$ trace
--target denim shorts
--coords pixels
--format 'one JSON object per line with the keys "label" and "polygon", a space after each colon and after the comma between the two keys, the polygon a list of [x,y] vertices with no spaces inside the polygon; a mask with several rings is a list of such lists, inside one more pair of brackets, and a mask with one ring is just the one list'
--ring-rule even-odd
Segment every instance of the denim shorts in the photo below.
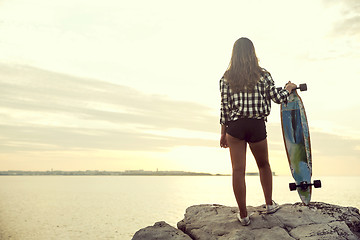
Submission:
{"label": "denim shorts", "polygon": [[237,138],[241,140],[245,140],[246,142],[250,142],[252,143],[261,141],[267,138],[266,126],[265,123],[264,119],[239,118],[238,120],[228,122],[228,125],[226,129],[226,132],[233,137]]}

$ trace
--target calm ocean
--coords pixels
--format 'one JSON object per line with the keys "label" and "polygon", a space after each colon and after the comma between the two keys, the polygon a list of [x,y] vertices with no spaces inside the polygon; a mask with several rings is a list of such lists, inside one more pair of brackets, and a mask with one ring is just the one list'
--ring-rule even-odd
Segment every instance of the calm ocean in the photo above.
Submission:
{"label": "calm ocean", "polygon": [[[38,240],[61,239],[130,239],[137,230],[163,220],[174,226],[183,218],[186,208],[192,205],[214,203],[230,206],[236,205],[231,186],[231,176],[105,176],[0,176],[0,239]],[[360,177],[320,177],[323,184],[322,189],[314,189],[312,200],[360,208]],[[288,183],[292,181],[291,176],[275,176],[274,181],[274,200],[281,204],[299,202],[297,193],[288,191]],[[248,205],[257,206],[263,204],[263,197],[258,176],[247,176],[247,199]]]}

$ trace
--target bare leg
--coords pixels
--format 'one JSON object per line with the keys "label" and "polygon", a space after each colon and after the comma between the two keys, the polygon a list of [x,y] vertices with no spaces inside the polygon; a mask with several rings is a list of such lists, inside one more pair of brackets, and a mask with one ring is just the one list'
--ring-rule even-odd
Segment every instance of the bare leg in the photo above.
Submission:
{"label": "bare leg", "polygon": [[272,202],[272,173],[268,157],[268,150],[267,139],[262,140],[262,141],[254,143],[249,143],[250,148],[253,154],[258,166],[260,175],[260,179],[264,194],[266,204],[271,206]]}
{"label": "bare leg", "polygon": [[245,218],[247,216],[246,203],[246,186],[245,179],[246,157],[246,149],[247,145],[246,141],[235,138],[228,134],[227,135],[227,141],[229,146],[232,165],[232,172],[233,189],[234,193],[239,209],[241,218]]}

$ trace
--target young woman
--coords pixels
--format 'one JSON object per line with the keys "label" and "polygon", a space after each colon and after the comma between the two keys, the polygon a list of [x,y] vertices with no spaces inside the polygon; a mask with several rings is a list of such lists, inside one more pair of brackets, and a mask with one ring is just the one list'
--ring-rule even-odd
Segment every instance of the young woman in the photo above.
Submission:
{"label": "young woman", "polygon": [[268,155],[267,135],[265,123],[266,117],[270,114],[271,106],[271,100],[279,104],[287,101],[289,95],[296,85],[290,82],[286,84],[285,89],[278,91],[269,72],[259,66],[253,43],[248,38],[240,38],[234,43],[230,64],[220,81],[221,103],[221,115],[220,119],[221,129],[221,133],[220,146],[224,148],[229,147],[232,166],[232,172],[233,190],[239,209],[238,219],[244,225],[250,225],[250,220],[246,207],[246,186],[245,181],[246,151],[248,143],[259,169],[260,179],[264,195],[267,208],[267,213],[273,213],[279,209],[279,205],[272,200],[272,173],[269,162]]}

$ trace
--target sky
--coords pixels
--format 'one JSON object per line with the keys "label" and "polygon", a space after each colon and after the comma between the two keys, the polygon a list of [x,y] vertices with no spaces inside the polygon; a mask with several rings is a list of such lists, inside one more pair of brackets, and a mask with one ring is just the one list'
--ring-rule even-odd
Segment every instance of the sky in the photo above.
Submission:
{"label": "sky", "polygon": [[[239,37],[248,37],[253,41],[261,66],[270,71],[277,86],[283,86],[286,82],[307,83],[309,91],[300,93],[305,106],[310,130],[313,164],[313,175],[360,175],[360,105],[358,85],[360,73],[360,2],[356,0],[335,1],[327,0],[318,1],[306,0],[299,2],[282,0],[266,1],[180,1],[158,0],[151,1],[39,0],[1,0],[0,8],[0,170],[99,170],[120,171],[132,169],[155,170],[176,170],[218,173],[231,173],[229,150],[219,148],[220,128],[219,120],[220,108],[219,80],[229,64],[233,44]],[[273,103],[267,126],[270,162],[273,171],[282,175],[290,174],[281,132],[279,105]],[[255,161],[248,150],[247,171],[257,172]]]}

